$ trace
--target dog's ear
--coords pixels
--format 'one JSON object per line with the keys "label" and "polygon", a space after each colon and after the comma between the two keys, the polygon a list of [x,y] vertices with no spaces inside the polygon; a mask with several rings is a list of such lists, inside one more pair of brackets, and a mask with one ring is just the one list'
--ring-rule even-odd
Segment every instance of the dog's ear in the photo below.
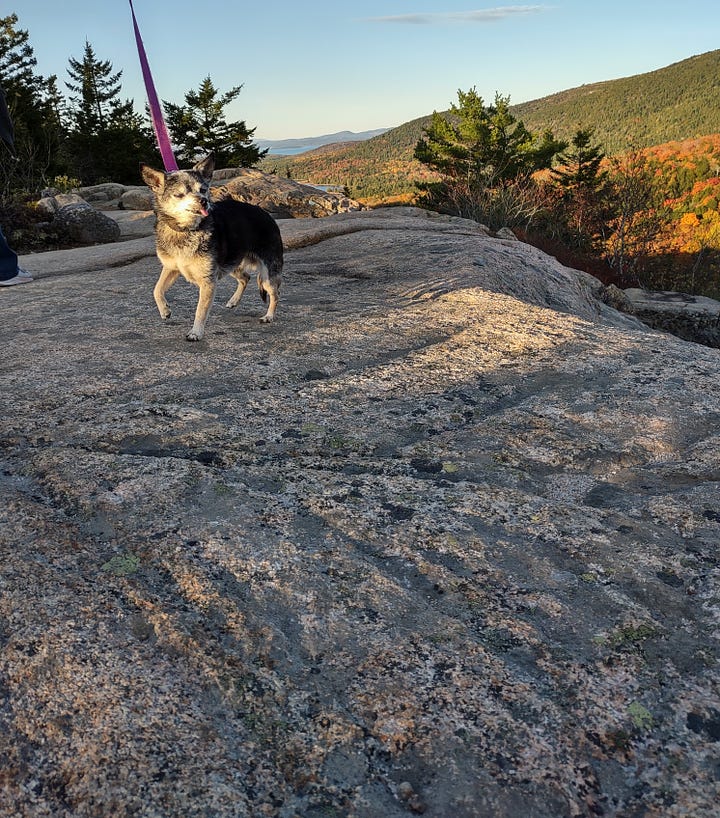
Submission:
{"label": "dog's ear", "polygon": [[143,179],[150,188],[155,192],[160,192],[163,190],[166,176],[164,172],[156,170],[142,163],[140,167],[141,174]]}
{"label": "dog's ear", "polygon": [[199,172],[204,179],[211,180],[213,172],[215,168],[215,163],[214,154],[210,153],[206,158],[198,162],[193,168],[194,171]]}

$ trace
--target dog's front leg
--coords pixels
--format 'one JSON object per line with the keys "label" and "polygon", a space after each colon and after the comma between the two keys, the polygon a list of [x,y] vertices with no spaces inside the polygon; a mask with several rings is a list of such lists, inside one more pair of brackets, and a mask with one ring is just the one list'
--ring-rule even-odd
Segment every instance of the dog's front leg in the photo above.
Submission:
{"label": "dog's front leg", "polygon": [[213,303],[215,291],[215,278],[208,277],[203,279],[199,285],[199,297],[193,327],[186,337],[187,341],[198,341],[202,339],[204,335],[204,328],[211,308]]}
{"label": "dog's front leg", "polygon": [[161,316],[165,320],[171,316],[171,311],[165,296],[166,293],[179,276],[179,270],[164,265],[153,292],[155,301]]}

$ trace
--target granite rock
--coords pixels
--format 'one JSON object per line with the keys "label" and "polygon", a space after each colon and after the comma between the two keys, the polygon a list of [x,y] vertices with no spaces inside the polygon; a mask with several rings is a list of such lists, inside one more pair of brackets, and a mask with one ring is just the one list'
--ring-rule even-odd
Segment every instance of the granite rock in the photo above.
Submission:
{"label": "granite rock", "polygon": [[623,291],[629,305],[626,311],[635,315],[651,327],[671,333],[679,337],[716,348],[720,348],[720,302],[711,298],[679,292],[657,291],[650,291],[638,288],[629,288]]}
{"label": "granite rock", "polygon": [[86,202],[80,195],[71,193],[55,193],[52,195],[44,196],[35,204],[39,209],[45,212],[49,215],[54,215],[63,207],[72,204],[82,204]]}
{"label": "granite rock", "polygon": [[149,211],[153,209],[153,194],[147,186],[136,186],[138,187],[126,188],[120,198],[119,207],[122,210],[139,211]]}
{"label": "granite rock", "polygon": [[340,193],[327,191],[317,187],[301,183],[272,174],[267,174],[255,169],[242,168],[218,169],[213,175],[214,187],[214,197],[226,196],[261,206],[277,218],[290,218],[323,217],[331,214],[361,211],[364,206]]}
{"label": "granite rock", "polygon": [[103,205],[108,202],[116,202],[123,194],[126,188],[123,184],[110,182],[94,185],[81,187],[75,192],[88,202]]}
{"label": "granite rock", "polygon": [[54,215],[53,221],[63,227],[70,238],[79,244],[93,244],[114,242],[120,238],[121,230],[117,222],[102,212],[94,208],[86,202],[81,202],[62,205]]}
{"label": "granite rock", "polygon": [[21,816],[345,817],[574,818],[602,815],[715,818],[718,800],[720,567],[718,351],[659,333],[601,303],[594,282],[524,243],[493,239],[475,224],[404,209],[281,222],[288,255],[277,322],[262,326],[260,297],[249,291],[233,313],[216,306],[204,342],[187,344],[181,331],[193,314],[196,292],[182,281],[172,289],[173,317],[162,324],[151,297],[158,268],[150,238],[77,251],[76,257],[22,258],[37,280],[4,291],[0,342],[9,350],[0,367],[5,413],[0,443],[0,814]]}

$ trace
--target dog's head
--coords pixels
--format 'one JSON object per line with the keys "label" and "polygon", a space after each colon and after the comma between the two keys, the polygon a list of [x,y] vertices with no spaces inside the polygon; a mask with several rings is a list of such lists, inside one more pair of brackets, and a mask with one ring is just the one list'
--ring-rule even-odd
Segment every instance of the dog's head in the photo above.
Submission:
{"label": "dog's head", "polygon": [[190,170],[180,170],[166,173],[141,164],[140,168],[142,177],[154,195],[157,213],[172,219],[180,229],[194,229],[208,215],[209,209],[208,190],[214,167],[214,158],[211,154],[198,163]]}

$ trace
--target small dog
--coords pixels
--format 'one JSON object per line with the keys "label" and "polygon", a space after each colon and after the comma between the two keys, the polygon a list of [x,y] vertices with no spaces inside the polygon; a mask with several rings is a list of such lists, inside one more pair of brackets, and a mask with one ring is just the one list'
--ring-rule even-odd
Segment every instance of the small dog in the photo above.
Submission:
{"label": "small dog", "polygon": [[227,198],[213,203],[208,199],[209,185],[214,168],[214,158],[211,154],[191,169],[166,173],[141,164],[141,174],[154,196],[156,218],[156,251],[163,268],[154,289],[154,298],[162,318],[167,319],[172,314],[165,295],[180,274],[200,289],[193,327],[186,337],[188,341],[201,341],[213,301],[217,282],[227,274],[237,280],[238,286],[226,305],[230,309],[238,305],[252,273],[257,276],[257,282],[263,302],[270,298],[267,312],[260,320],[265,323],[273,321],[278,302],[283,262],[283,247],[279,228],[271,216],[260,207]]}

